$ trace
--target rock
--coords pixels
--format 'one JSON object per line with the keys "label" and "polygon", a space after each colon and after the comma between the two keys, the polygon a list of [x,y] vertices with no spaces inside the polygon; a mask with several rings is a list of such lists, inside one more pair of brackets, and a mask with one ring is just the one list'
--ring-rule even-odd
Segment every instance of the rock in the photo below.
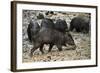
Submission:
{"label": "rock", "polygon": [[51,56],[47,56],[48,59],[51,60]]}

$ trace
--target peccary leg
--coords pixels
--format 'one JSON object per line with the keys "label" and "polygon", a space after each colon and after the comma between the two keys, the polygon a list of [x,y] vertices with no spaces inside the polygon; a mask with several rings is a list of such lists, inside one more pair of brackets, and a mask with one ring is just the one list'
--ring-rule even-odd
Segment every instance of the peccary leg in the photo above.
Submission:
{"label": "peccary leg", "polygon": [[73,25],[71,25],[70,28],[71,32],[74,28]]}
{"label": "peccary leg", "polygon": [[44,44],[41,44],[40,49],[41,52],[44,53],[43,48]]}
{"label": "peccary leg", "polygon": [[51,52],[51,50],[54,44],[50,44],[49,49],[48,53],[49,52]]}
{"label": "peccary leg", "polygon": [[40,47],[40,44],[34,44],[34,46],[31,50],[30,54],[31,58],[33,56],[33,52]]}
{"label": "peccary leg", "polygon": [[62,46],[61,45],[57,45],[58,50],[61,51],[62,51]]}

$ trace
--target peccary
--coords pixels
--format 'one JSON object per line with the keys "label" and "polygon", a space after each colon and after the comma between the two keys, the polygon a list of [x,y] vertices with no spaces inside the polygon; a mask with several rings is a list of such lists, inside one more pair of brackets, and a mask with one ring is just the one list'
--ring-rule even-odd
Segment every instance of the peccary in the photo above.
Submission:
{"label": "peccary", "polygon": [[47,18],[43,19],[41,23],[41,27],[50,28],[55,28],[54,25],[53,20],[49,19],[50,18]]}
{"label": "peccary", "polygon": [[[34,20],[32,21],[31,19],[29,26],[28,24],[27,32],[29,41],[32,43],[32,36],[35,36],[38,32],[40,29],[40,28],[39,24],[35,21]],[[42,20],[41,24],[41,28],[54,28],[54,24],[52,20],[47,18],[46,18]],[[41,44],[40,50],[43,49],[44,43],[42,46]],[[52,44],[51,43],[49,49],[53,48],[52,47]]]}
{"label": "peccary", "polygon": [[88,33],[89,31],[90,19],[87,17],[75,17],[75,19],[74,17],[70,23],[70,29],[72,32],[75,28],[76,32],[79,32]]}
{"label": "peccary", "polygon": [[28,26],[27,31],[29,41],[32,42],[32,36],[33,36],[40,30],[40,26],[39,25],[36,21],[32,20],[34,21],[31,20]]}
{"label": "peccary", "polygon": [[55,24],[55,29],[61,32],[66,33],[64,32],[68,31],[68,27],[66,21],[64,20],[58,19]]}
{"label": "peccary", "polygon": [[[74,49],[73,47],[74,50],[75,48],[76,47],[73,39],[70,33],[65,34],[54,29],[48,28],[43,28],[45,27],[41,28],[40,30],[36,35],[32,36],[33,44],[34,46],[31,50],[30,56],[32,56],[33,52],[38,48],[40,47],[40,51],[43,53],[43,49],[41,47],[43,47],[44,44],[50,44],[52,49],[53,45],[56,45],[60,52],[62,49],[63,44],[65,47],[66,44],[73,45],[74,45]],[[48,50],[51,51],[51,49]]]}

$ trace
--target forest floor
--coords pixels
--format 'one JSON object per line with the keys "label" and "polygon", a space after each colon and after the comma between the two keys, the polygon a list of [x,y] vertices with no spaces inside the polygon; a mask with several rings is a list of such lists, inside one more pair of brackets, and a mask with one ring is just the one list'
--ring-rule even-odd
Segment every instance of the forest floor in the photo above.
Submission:
{"label": "forest floor", "polygon": [[[45,62],[60,61],[75,60],[82,60],[91,59],[91,42],[90,38],[91,40],[90,32],[87,34],[84,33],[70,32],[73,38],[76,45],[77,46],[75,50],[70,49],[66,49],[69,47],[63,47],[63,51],[59,51],[56,46],[53,46],[53,48],[51,52],[48,52],[48,49],[49,45],[44,45],[44,49],[43,49],[45,53],[43,55],[41,52],[38,47],[37,51],[36,49],[32,57],[31,59],[29,55],[30,53],[30,49],[34,47],[33,46],[32,43],[29,42],[27,34],[27,29],[30,18],[36,18],[36,13],[37,13],[39,12],[31,11],[25,11],[26,13],[23,12],[23,29],[22,27],[23,31],[23,36],[22,34],[23,38],[23,42],[22,40],[23,44],[21,45],[23,45],[22,50],[23,50],[22,55],[22,61],[25,62]],[[49,16],[49,17],[54,19],[58,19],[59,17],[65,19],[68,25],[68,28],[70,24],[69,24],[72,18],[78,15],[78,14],[77,12],[75,16],[75,13],[61,13],[57,12],[56,11],[57,15]],[[38,23],[42,22],[40,21],[42,20],[38,20]],[[30,12],[30,16],[29,14]]]}

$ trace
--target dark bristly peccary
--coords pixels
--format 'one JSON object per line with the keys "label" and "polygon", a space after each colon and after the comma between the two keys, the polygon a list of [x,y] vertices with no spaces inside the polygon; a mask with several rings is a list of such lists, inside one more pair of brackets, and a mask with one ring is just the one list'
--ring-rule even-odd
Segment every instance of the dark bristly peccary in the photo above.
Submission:
{"label": "dark bristly peccary", "polygon": [[[46,18],[42,20],[41,24],[41,28],[46,28],[55,29],[61,32],[65,33],[67,28],[67,24],[66,21],[59,19],[57,20],[55,24],[54,23],[52,19]],[[50,44],[49,49],[50,51],[52,49],[53,45],[54,44]],[[41,49],[43,47],[42,45]]]}
{"label": "dark bristly peccary", "polygon": [[[74,45],[74,50],[76,46],[72,37],[70,33],[65,34],[54,29],[50,28],[43,28],[45,27],[41,28],[39,32],[35,35],[32,37],[33,43],[34,46],[31,50],[30,56],[32,56],[34,51],[38,48],[43,46],[44,44],[48,44],[52,45],[51,47],[51,49],[54,44],[55,46],[56,45],[60,52],[62,49],[63,44],[65,47],[66,44],[70,45]],[[43,52],[43,50],[44,49],[40,48],[40,51]],[[52,50],[50,49],[49,49],[50,52]]]}
{"label": "dark bristly peccary", "polygon": [[[50,44],[49,51],[50,52],[54,44],[55,45],[56,45],[59,50],[61,51],[62,49],[63,44],[65,47],[66,45],[67,44],[76,46],[75,45],[74,41],[70,33],[66,32],[68,33],[64,33],[60,32],[56,29],[55,29],[53,21],[50,19],[46,19],[48,18],[44,19],[43,18],[41,25],[41,29],[39,25],[36,21],[30,21],[30,25],[29,23],[27,31],[29,40],[31,41],[34,47],[33,48],[32,50],[31,48],[31,55],[30,53],[31,57],[33,53],[37,48],[40,48],[40,50],[43,54],[44,53],[43,50],[44,43],[45,44]],[[75,50],[75,47],[74,48]]]}
{"label": "dark bristly peccary", "polygon": [[31,20],[28,26],[27,31],[29,41],[32,42],[32,36],[36,35],[40,29],[40,27],[38,23],[34,20]]}
{"label": "dark bristly peccary", "polygon": [[44,18],[41,23],[41,27],[50,28],[54,28],[54,24],[53,20],[52,20],[48,18]]}
{"label": "dark bristly peccary", "polygon": [[87,17],[78,16],[78,17],[73,18],[71,22],[70,23],[70,29],[72,32],[75,28],[76,32],[80,32],[87,33],[89,32],[90,21],[91,20]]}
{"label": "dark bristly peccary", "polygon": [[68,32],[68,27],[66,21],[61,19],[58,19],[55,24],[55,29],[61,32],[66,33],[67,30]]}
{"label": "dark bristly peccary", "polygon": [[[53,20],[48,18],[43,18],[45,19],[42,19],[41,25],[41,29],[44,28],[46,28],[47,30],[47,28],[54,29],[55,29]],[[41,52],[44,53],[42,49],[43,49],[44,44],[42,44],[40,48]],[[49,47],[49,51],[53,46],[52,42]]]}

